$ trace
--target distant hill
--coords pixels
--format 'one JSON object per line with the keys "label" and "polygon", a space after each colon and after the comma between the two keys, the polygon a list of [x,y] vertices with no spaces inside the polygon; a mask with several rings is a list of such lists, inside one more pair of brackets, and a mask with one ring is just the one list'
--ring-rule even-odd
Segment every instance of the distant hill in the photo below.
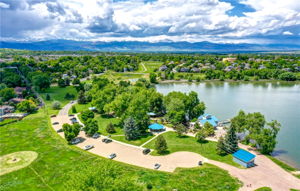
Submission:
{"label": "distant hill", "polygon": [[60,40],[50,40],[46,41],[24,42],[8,42],[0,41],[0,47],[3,48],[19,49],[36,50],[46,50],[50,51],[59,50],[65,50],[74,51],[78,50],[89,51],[122,52],[217,52],[221,53],[236,52],[255,52],[278,51],[295,51],[300,50],[300,45],[284,44],[266,44],[262,45],[254,44],[226,44],[206,42],[198,42],[194,43],[186,42],[160,42],[152,43],[148,42],[128,41],[100,42],[82,41]]}

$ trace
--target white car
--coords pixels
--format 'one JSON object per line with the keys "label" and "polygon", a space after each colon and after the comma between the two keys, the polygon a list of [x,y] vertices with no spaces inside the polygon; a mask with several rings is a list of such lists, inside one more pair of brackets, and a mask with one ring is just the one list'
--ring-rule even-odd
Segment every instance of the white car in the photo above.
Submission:
{"label": "white car", "polygon": [[114,157],[118,156],[114,153],[111,154],[107,157],[110,159],[116,158]]}
{"label": "white car", "polygon": [[95,145],[86,145],[85,147],[84,145],[84,150],[89,150],[95,147],[93,146]]}
{"label": "white car", "polygon": [[161,165],[157,163],[154,165],[154,169],[159,169]]}

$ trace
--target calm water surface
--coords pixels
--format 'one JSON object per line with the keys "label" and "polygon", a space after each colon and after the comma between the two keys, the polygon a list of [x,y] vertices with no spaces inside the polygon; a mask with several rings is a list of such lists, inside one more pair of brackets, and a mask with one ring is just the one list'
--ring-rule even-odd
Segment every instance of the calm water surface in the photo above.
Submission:
{"label": "calm water surface", "polygon": [[265,116],[268,121],[277,119],[282,125],[282,127],[278,135],[278,143],[274,155],[292,165],[300,169],[300,83],[278,82],[207,82],[202,83],[164,83],[156,85],[157,91],[166,94],[172,91],[188,92],[193,91],[197,92],[201,101],[204,101],[207,107],[206,112],[211,113],[221,120],[229,119],[236,115],[241,109],[247,112],[260,112],[265,115]]}

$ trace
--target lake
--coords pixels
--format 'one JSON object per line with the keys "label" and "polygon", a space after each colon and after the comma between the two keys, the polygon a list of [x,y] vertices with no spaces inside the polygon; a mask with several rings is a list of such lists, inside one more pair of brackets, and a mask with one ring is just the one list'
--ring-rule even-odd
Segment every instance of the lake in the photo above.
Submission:
{"label": "lake", "polygon": [[280,82],[212,82],[190,83],[183,83],[177,82],[175,83],[162,83],[156,85],[157,90],[164,95],[172,91],[179,91],[187,93],[187,92],[194,91],[198,93],[200,100],[205,102],[207,108],[205,112],[215,115],[220,120],[229,119],[237,115],[238,111],[242,109],[246,112],[260,112],[265,115],[267,121],[273,120],[277,120],[281,123],[282,127],[277,137],[278,143],[274,152],[274,156],[300,169],[300,83]]}

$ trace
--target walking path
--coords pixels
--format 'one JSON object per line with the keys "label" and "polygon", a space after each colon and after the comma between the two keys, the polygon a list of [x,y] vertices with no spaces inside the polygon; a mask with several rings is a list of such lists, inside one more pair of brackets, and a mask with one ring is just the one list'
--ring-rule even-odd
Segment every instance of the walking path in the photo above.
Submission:
{"label": "walking path", "polygon": [[[184,167],[188,168],[197,166],[200,160],[217,166],[228,171],[232,176],[236,177],[243,182],[244,186],[239,189],[242,191],[252,191],[258,188],[265,186],[271,187],[273,191],[288,191],[292,188],[296,189],[300,189],[300,179],[298,179],[278,166],[265,156],[253,151],[250,151],[256,155],[255,162],[257,166],[247,169],[242,169],[220,162],[208,159],[196,153],[190,152],[178,152],[163,156],[157,156],[145,155],[142,153],[143,147],[135,146],[114,140],[113,142],[107,144],[100,141],[103,137],[96,139],[86,136],[82,130],[78,136],[83,140],[75,146],[82,148],[85,146],[92,144],[95,148],[88,151],[104,157],[106,157],[112,153],[116,153],[118,155],[114,160],[146,168],[153,169],[154,164],[158,163],[162,165],[159,170],[170,172],[173,172],[178,167]],[[70,102],[63,108],[55,118],[51,118],[51,122],[59,122],[59,125],[52,125],[55,130],[60,129],[64,123],[70,123],[68,112],[72,105]],[[241,148],[247,149],[245,145],[240,145]],[[63,132],[58,134],[63,137]],[[246,186],[251,184],[251,187]]]}

